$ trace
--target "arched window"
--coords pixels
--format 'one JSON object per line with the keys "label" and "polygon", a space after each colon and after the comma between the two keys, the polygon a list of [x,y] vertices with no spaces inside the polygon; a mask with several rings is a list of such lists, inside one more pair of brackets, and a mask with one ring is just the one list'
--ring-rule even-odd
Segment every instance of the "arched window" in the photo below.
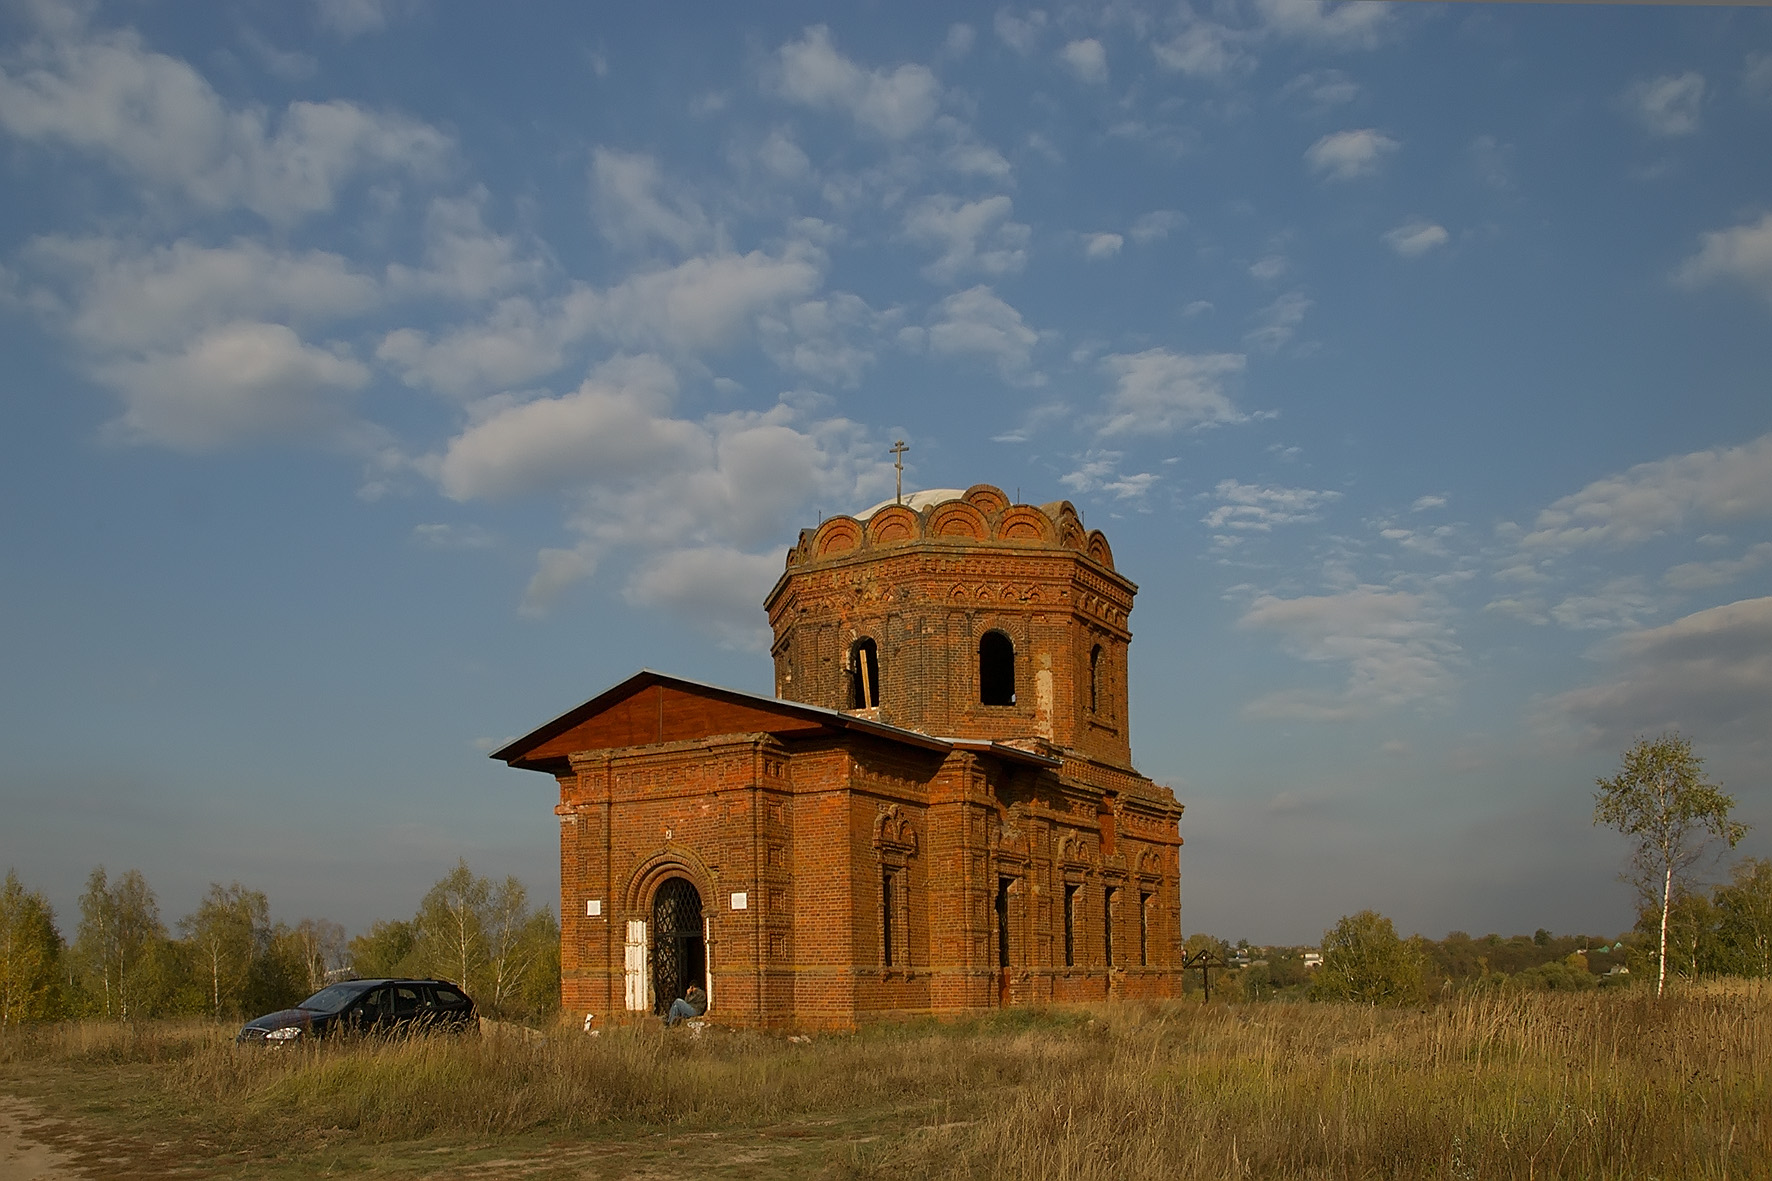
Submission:
{"label": "arched window", "polygon": [[1101,645],[1097,644],[1092,647],[1089,659],[1089,709],[1092,714],[1098,712],[1100,707],[1100,667],[1103,651]]}
{"label": "arched window", "polygon": [[878,707],[880,700],[879,667],[876,641],[863,636],[852,645],[849,664],[850,687],[849,708],[860,709]]}
{"label": "arched window", "polygon": [[1003,632],[992,630],[981,636],[979,647],[979,684],[981,705],[1013,705],[1015,701],[1015,666],[1013,643]]}

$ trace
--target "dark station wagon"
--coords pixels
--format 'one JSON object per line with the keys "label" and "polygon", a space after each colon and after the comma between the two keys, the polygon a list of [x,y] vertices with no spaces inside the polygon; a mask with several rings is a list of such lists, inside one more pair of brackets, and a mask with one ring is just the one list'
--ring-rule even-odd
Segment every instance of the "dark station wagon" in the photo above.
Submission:
{"label": "dark station wagon", "polygon": [[349,1034],[389,1036],[425,1032],[477,1032],[477,1014],[472,1000],[454,984],[436,979],[370,979],[335,982],[293,1007],[256,1018],[242,1027],[235,1041],[241,1044],[285,1045],[312,1038]]}

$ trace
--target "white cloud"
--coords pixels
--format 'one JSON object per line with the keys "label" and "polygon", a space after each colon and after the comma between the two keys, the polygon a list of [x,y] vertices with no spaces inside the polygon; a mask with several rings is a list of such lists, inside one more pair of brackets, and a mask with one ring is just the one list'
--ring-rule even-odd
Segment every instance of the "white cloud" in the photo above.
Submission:
{"label": "white cloud", "polygon": [[485,300],[514,289],[534,285],[542,278],[546,267],[535,253],[525,254],[513,238],[491,232],[482,221],[482,208],[486,195],[482,189],[465,198],[435,198],[429,205],[425,219],[424,263],[420,268],[391,263],[386,272],[390,294],[432,295],[467,301]]}
{"label": "white cloud", "polygon": [[1565,552],[1588,546],[1620,547],[1638,544],[1684,527],[1689,522],[1772,516],[1772,435],[1765,435],[1742,446],[1702,451],[1637,465],[1622,474],[1600,479],[1544,509],[1519,544],[1522,551]]}
{"label": "white cloud", "polygon": [[1355,101],[1360,96],[1360,86],[1342,71],[1334,69],[1317,69],[1295,76],[1281,90],[1279,96],[1282,101],[1301,101],[1319,112]]}
{"label": "white cloud", "polygon": [[1253,39],[1251,34],[1211,21],[1192,17],[1190,13],[1181,28],[1166,40],[1152,40],[1152,51],[1160,67],[1193,78],[1218,78],[1253,65],[1255,60],[1243,48]]}
{"label": "white cloud", "polygon": [[1447,231],[1438,224],[1419,220],[1415,220],[1400,225],[1384,233],[1383,240],[1398,254],[1407,258],[1417,257],[1448,242],[1450,237]]}
{"label": "white cloud", "polygon": [[1627,90],[1624,96],[1626,107],[1646,131],[1653,135],[1665,137],[1677,137],[1695,133],[1699,128],[1700,114],[1705,88],[1705,80],[1700,73],[1690,71],[1677,75],[1668,75],[1640,81]]}
{"label": "white cloud", "polygon": [[1612,668],[1603,682],[1551,697],[1548,712],[1576,723],[1590,742],[1615,748],[1636,735],[1676,729],[1700,740],[1731,739],[1764,745],[1767,718],[1772,716],[1772,598],[1755,598],[1701,611],[1663,626],[1618,636],[1604,644],[1597,652]]}
{"label": "white cloud", "polygon": [[1145,245],[1165,239],[1170,233],[1184,225],[1187,219],[1178,210],[1154,210],[1141,215],[1134,220],[1130,229],[1130,236],[1136,244]]}
{"label": "white cloud", "polygon": [[341,396],[367,384],[368,369],[354,359],[304,343],[284,325],[243,321],[224,325],[200,334],[179,352],[158,352],[99,364],[95,374],[122,396],[126,410],[107,429],[125,441],[152,443],[184,451],[207,451],[260,440],[325,438],[342,428],[348,419]]}
{"label": "white cloud", "polygon": [[810,159],[788,131],[779,128],[772,131],[757,151],[757,158],[770,173],[783,180],[794,181],[811,176],[813,170]]}
{"label": "white cloud", "polygon": [[1417,498],[1411,505],[1411,511],[1418,512],[1445,507],[1449,500],[1445,495],[1429,494]]}
{"label": "white cloud", "polygon": [[1023,17],[1018,17],[1006,9],[1000,9],[994,19],[993,28],[998,38],[1019,54],[1025,57],[1032,53],[1036,48],[1047,21],[1046,12],[1037,9],[1031,10]]}
{"label": "white cloud", "polygon": [[1093,260],[1109,258],[1118,254],[1122,247],[1124,240],[1120,234],[1105,232],[1086,233],[1082,236],[1085,256]]}
{"label": "white cloud", "polygon": [[377,359],[397,369],[406,385],[433,389],[465,399],[516,386],[554,372],[564,365],[568,347],[578,339],[583,330],[564,309],[565,303],[544,307],[529,298],[513,296],[500,301],[485,318],[434,337],[417,328],[401,328],[388,333],[376,348]]}
{"label": "white cloud", "polygon": [[781,557],[778,553],[751,554],[723,545],[710,545],[666,551],[647,560],[622,589],[624,597],[632,605],[665,609],[684,618],[697,621],[698,626],[716,636],[723,646],[753,651],[766,651],[772,635],[758,606],[781,572]]}
{"label": "white cloud", "polygon": [[1749,53],[1744,63],[1742,77],[1742,89],[1751,98],[1762,101],[1772,97],[1772,52]]}
{"label": "white cloud", "polygon": [[1108,80],[1108,72],[1106,52],[1100,41],[1090,38],[1068,42],[1059,53],[1059,58],[1077,79],[1088,84],[1105,84]]}
{"label": "white cloud", "polygon": [[1038,342],[1038,333],[1024,323],[1018,310],[994,294],[990,287],[981,285],[948,296],[938,304],[925,335],[930,351],[943,356],[982,358],[991,361],[1005,380],[1018,385],[1039,385],[1046,379],[1032,367],[1032,350]]}
{"label": "white cloud", "polygon": [[641,250],[657,238],[686,253],[708,239],[710,232],[708,220],[696,203],[682,196],[668,197],[660,194],[662,183],[656,159],[649,155],[598,148],[594,153],[590,174],[592,202],[600,232],[612,243],[627,250]]}
{"label": "white cloud", "polygon": [[539,618],[549,611],[567,589],[592,575],[597,567],[597,558],[589,546],[571,549],[545,548],[538,553],[537,567],[526,588],[520,607],[520,614],[530,618]]}
{"label": "white cloud", "polygon": [[1259,314],[1257,326],[1245,334],[1245,340],[1252,345],[1271,352],[1291,341],[1314,303],[1297,290],[1280,296]]}
{"label": "white cloud", "polygon": [[187,239],[149,250],[116,239],[49,237],[32,240],[25,253],[32,267],[66,290],[54,296],[55,306],[67,309],[66,327],[81,346],[94,354],[133,353],[183,344],[195,333],[241,319],[319,323],[368,311],[382,303],[383,295],[375,278],[354,270],[344,257],[327,252],[281,253],[251,240],[238,240],[225,247],[207,247]]}
{"label": "white cloud", "polygon": [[1685,261],[1675,273],[1676,281],[1689,287],[1722,280],[1742,283],[1772,303],[1772,211],[1762,215],[1758,222],[1746,223],[1723,230],[1703,233],[1699,252]]}
{"label": "white cloud", "polygon": [[1349,180],[1373,174],[1377,171],[1384,158],[1401,148],[1398,141],[1374,129],[1367,128],[1337,132],[1323,136],[1305,151],[1304,157],[1311,171],[1329,180]]}
{"label": "white cloud", "polygon": [[685,456],[700,449],[706,440],[695,424],[668,416],[668,393],[662,380],[618,385],[592,378],[570,394],[509,406],[472,425],[450,442],[436,469],[441,490],[454,499],[500,498],[624,479],[663,468],[673,470],[686,466]]}
{"label": "white cloud", "polygon": [[996,149],[973,138],[970,131],[957,121],[944,116],[937,121],[938,127],[948,131],[954,140],[941,152],[941,161],[944,167],[963,176],[982,177],[997,181],[1005,181],[1012,175],[1012,169],[1007,159]]}
{"label": "white cloud", "polygon": [[393,21],[418,7],[417,0],[316,0],[317,15],[320,25],[348,39],[367,33],[380,31]]}
{"label": "white cloud", "polygon": [[876,358],[872,345],[899,317],[896,311],[880,314],[853,293],[841,292],[795,304],[780,315],[767,315],[758,320],[764,349],[780,368],[828,383],[855,386]]}
{"label": "white cloud", "polygon": [[1127,474],[1120,472],[1119,465],[1124,455],[1119,451],[1093,449],[1077,458],[1078,467],[1060,477],[1060,483],[1074,494],[1105,492],[1122,501],[1141,501],[1152,487],[1161,480],[1159,475],[1148,472]]}
{"label": "white cloud", "polygon": [[892,70],[864,69],[835,49],[827,26],[808,27],[801,39],[782,46],[778,55],[782,93],[791,99],[811,107],[840,110],[851,116],[858,125],[889,139],[903,139],[928,127],[937,114],[941,92],[937,79],[925,66],[906,64]]}
{"label": "white cloud", "polygon": [[1282,276],[1288,268],[1288,261],[1284,255],[1276,254],[1268,254],[1249,266],[1248,271],[1251,277],[1263,282],[1269,282]]}
{"label": "white cloud", "polygon": [[475,525],[460,525],[448,523],[422,523],[414,527],[413,536],[417,543],[427,548],[447,550],[470,550],[490,548],[498,543],[496,537],[485,528]]}
{"label": "white cloud", "polygon": [[332,209],[343,186],[364,173],[393,171],[428,178],[437,176],[454,151],[450,139],[434,128],[399,115],[376,113],[345,101],[290,103],[274,121],[262,107],[229,108],[207,82],[183,62],[145,49],[135,34],[125,31],[34,46],[33,67],[0,71],[0,124],[20,139],[59,143],[101,156],[113,166],[163,191],[179,193],[206,210],[246,208],[279,225]]}
{"label": "white cloud", "polygon": [[1633,576],[1611,578],[1591,593],[1569,595],[1549,609],[1550,618],[1562,626],[1578,630],[1601,630],[1639,627],[1642,618],[1655,610],[1656,604],[1645,591],[1641,579]]}
{"label": "white cloud", "polygon": [[506,389],[558,371],[574,346],[593,335],[626,348],[695,352],[723,347],[766,314],[812,294],[822,281],[823,254],[801,243],[772,256],[764,253],[699,255],[673,267],[638,273],[604,292],[581,284],[544,304],[520,295],[501,300],[484,319],[435,337],[410,327],[386,335],[376,356],[401,370],[404,382],[468,398]]}
{"label": "white cloud", "polygon": [[976,39],[976,30],[968,23],[955,23],[949,27],[944,43],[944,50],[949,56],[957,59],[965,56],[971,51]]}
{"label": "white cloud", "polygon": [[1772,563],[1772,543],[1759,543],[1749,547],[1738,559],[1725,559],[1676,565],[1664,573],[1662,581],[1669,588],[1679,591],[1697,590],[1727,585],[1743,575]]}
{"label": "white cloud", "polygon": [[247,50],[271,76],[290,82],[301,82],[313,77],[318,72],[318,60],[312,55],[300,52],[280,50],[256,30],[247,27],[241,31],[240,37]]}
{"label": "white cloud", "polygon": [[1214,491],[1218,504],[1201,520],[1209,529],[1218,530],[1269,532],[1277,525],[1308,523],[1319,520],[1322,509],[1340,499],[1340,492],[1248,484],[1232,479],[1219,481]]}
{"label": "white cloud", "polygon": [[950,282],[968,270],[995,276],[1019,272],[1026,263],[1026,247],[1032,233],[1027,225],[1010,220],[1014,207],[1010,198],[1001,194],[966,203],[948,194],[927,198],[911,208],[905,216],[905,235],[914,242],[937,249],[941,255],[923,269],[925,276],[936,282]]}
{"label": "white cloud", "polygon": [[1396,13],[1389,4],[1363,0],[1335,4],[1329,0],[1255,0],[1255,7],[1263,29],[1268,33],[1336,48],[1351,49],[1370,49],[1380,44],[1393,26]]}
{"label": "white cloud", "polygon": [[756,315],[785,302],[806,297],[822,282],[823,254],[802,245],[791,244],[776,256],[757,251],[694,257],[673,268],[635,275],[607,291],[598,328],[621,343],[639,347],[657,343],[694,350],[722,347],[755,321]]}
{"label": "white cloud", "polygon": [[[629,602],[672,612],[725,644],[750,647],[759,639],[756,603],[780,567],[780,543],[813,502],[858,508],[892,489],[892,467],[880,460],[881,446],[843,418],[799,422],[795,410],[780,402],[768,411],[715,414],[694,421],[673,415],[665,395],[614,371],[594,377],[583,390],[538,414],[527,405],[506,407],[497,414],[510,437],[498,440],[472,426],[451,445],[451,460],[472,454],[485,461],[461,490],[487,494],[522,487],[577,498],[569,523],[577,544],[543,550],[522,607],[525,614],[542,614],[570,585],[593,574],[614,549],[630,550],[636,558],[623,589]],[[443,481],[464,473],[446,462],[436,466]],[[548,470],[549,480],[534,480],[536,464]],[[548,436],[559,429],[572,436],[566,443]],[[636,358],[639,378],[651,363]],[[644,455],[617,454],[636,446]],[[601,453],[587,459],[583,446]],[[603,430],[618,437],[600,441]]]}
{"label": "white cloud", "polygon": [[1240,354],[1182,354],[1159,348],[1132,354],[1112,354],[1103,358],[1101,368],[1115,379],[1115,390],[1104,400],[1105,419],[1097,432],[1104,437],[1167,433],[1196,426],[1238,422],[1244,420],[1224,391],[1225,380],[1244,369],[1246,359]]}
{"label": "white cloud", "polygon": [[1240,628],[1276,633],[1287,650],[1309,663],[1346,665],[1348,678],[1339,690],[1283,690],[1249,701],[1242,713],[1250,719],[1336,721],[1366,717],[1377,711],[1438,700],[1449,690],[1451,678],[1445,665],[1458,651],[1430,602],[1420,595],[1364,585],[1339,594],[1290,598],[1261,594],[1238,621]]}

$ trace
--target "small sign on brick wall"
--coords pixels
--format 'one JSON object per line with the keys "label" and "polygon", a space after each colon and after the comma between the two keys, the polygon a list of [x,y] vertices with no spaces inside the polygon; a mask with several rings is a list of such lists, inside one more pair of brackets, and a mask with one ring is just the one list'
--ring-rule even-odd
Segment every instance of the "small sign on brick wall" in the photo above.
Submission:
{"label": "small sign on brick wall", "polygon": [[731,910],[748,910],[748,892],[733,892],[730,897]]}
{"label": "small sign on brick wall", "polygon": [[602,913],[602,899],[589,899],[586,903],[586,913],[587,917],[600,917]]}

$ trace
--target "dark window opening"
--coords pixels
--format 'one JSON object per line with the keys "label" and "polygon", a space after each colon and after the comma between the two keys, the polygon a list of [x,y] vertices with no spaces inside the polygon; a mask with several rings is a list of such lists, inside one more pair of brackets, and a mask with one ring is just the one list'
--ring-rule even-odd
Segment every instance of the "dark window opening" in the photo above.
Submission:
{"label": "dark window opening", "polygon": [[1102,648],[1099,644],[1092,647],[1089,662],[1089,709],[1091,713],[1098,712],[1100,707],[1099,687],[1100,673],[1100,664],[1103,652]]}
{"label": "dark window opening", "polygon": [[887,966],[894,965],[894,925],[893,918],[895,903],[895,870],[885,869],[882,876],[882,963]]}
{"label": "dark window opening", "polygon": [[1148,966],[1148,948],[1149,916],[1153,894],[1143,893],[1140,896],[1139,961],[1140,966]]}
{"label": "dark window opening", "polygon": [[1000,631],[989,631],[981,639],[979,645],[979,671],[980,703],[986,705],[1015,705],[1015,666],[1013,645],[1009,638]]}
{"label": "dark window opening", "polygon": [[1075,965],[1075,929],[1076,897],[1080,888],[1078,885],[1066,884],[1064,892],[1064,964],[1068,967]]}
{"label": "dark window opening", "polygon": [[856,641],[851,649],[849,665],[850,685],[850,708],[857,709],[878,707],[880,698],[879,671],[877,645],[873,639],[864,637]]}
{"label": "dark window opening", "polygon": [[996,900],[996,908],[999,968],[1006,968],[1010,966],[1009,892],[1012,879],[1007,877],[1000,877]]}
{"label": "dark window opening", "polygon": [[1118,890],[1106,889],[1104,893],[1104,961],[1106,965],[1111,967],[1114,963],[1113,936],[1114,903]]}

